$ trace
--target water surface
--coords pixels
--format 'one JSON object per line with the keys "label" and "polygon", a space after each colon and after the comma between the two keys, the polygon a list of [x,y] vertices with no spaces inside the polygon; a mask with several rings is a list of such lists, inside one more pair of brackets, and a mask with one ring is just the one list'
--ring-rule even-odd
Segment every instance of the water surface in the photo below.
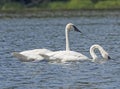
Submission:
{"label": "water surface", "polygon": [[[120,49],[119,51],[120,45],[120,17],[115,15],[112,16],[97,17],[74,17],[68,18],[64,17],[54,18],[17,18],[7,19],[9,18],[0,19],[0,89],[119,89],[120,85]],[[68,22],[71,22],[75,24],[83,33],[84,34],[80,34],[75,32],[70,32],[70,44],[71,50],[75,51],[80,52],[89,57],[91,57],[89,54],[89,49],[91,45],[95,44],[99,44],[104,47],[104,48],[110,55],[113,60],[110,60],[106,62],[101,64],[92,62],[76,62],[62,63],[40,62],[21,62],[12,56],[11,53],[15,51],[22,51],[31,49],[42,48],[47,48],[54,51],[55,50],[64,50],[65,48],[65,36],[64,32],[65,26]]]}

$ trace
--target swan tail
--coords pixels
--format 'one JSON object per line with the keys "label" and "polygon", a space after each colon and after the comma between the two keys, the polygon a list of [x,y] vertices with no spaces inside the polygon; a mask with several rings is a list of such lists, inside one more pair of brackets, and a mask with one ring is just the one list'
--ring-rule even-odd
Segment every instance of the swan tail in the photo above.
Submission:
{"label": "swan tail", "polygon": [[26,62],[34,61],[36,59],[28,59],[28,57],[26,57],[26,56],[21,54],[17,52],[13,52],[12,55],[17,58],[21,61]]}

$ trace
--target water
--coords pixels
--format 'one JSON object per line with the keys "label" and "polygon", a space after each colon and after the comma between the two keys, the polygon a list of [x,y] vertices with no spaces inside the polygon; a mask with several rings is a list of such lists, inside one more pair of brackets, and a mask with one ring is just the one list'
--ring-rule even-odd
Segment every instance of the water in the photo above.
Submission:
{"label": "water", "polygon": [[[32,19],[26,18],[20,18],[7,19],[9,18],[0,19],[0,89],[119,89],[120,85],[120,49],[119,51],[120,45],[120,17],[115,15],[111,16],[97,17],[75,17],[67,18],[63,17],[55,18],[30,18]],[[110,55],[113,60],[110,60],[106,62],[101,64],[92,62],[74,62],[62,63],[40,62],[21,62],[12,56],[11,53],[15,51],[22,51],[30,49],[43,48],[47,48],[54,51],[55,50],[64,50],[65,48],[65,40],[64,31],[65,25],[69,22],[71,22],[75,24],[83,33],[84,34],[80,34],[75,32],[71,32],[70,35],[70,45],[72,50],[80,52],[89,57],[91,57],[89,54],[89,49],[92,44],[99,44],[104,47],[104,48]]]}

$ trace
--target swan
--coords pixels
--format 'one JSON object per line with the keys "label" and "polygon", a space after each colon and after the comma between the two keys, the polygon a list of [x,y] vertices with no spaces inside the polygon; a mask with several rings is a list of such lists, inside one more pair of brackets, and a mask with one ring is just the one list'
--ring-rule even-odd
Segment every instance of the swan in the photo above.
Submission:
{"label": "swan", "polygon": [[42,54],[46,53],[53,52],[47,49],[34,49],[32,50],[28,50],[20,52],[13,52],[12,55],[20,60],[20,61],[25,62],[38,61],[40,61],[44,59],[43,57],[38,54],[40,53],[44,53]]}
{"label": "swan", "polygon": [[105,51],[103,47],[98,44],[95,44],[91,46],[90,49],[90,54],[92,58],[93,63],[94,62],[98,59],[99,59],[97,55],[95,54],[95,50],[98,49],[99,50],[101,55],[104,61],[105,60],[111,59],[111,58],[108,53],[108,52]]}
{"label": "swan", "polygon": [[65,30],[66,42],[66,50],[61,51],[57,51],[46,53],[42,53],[38,54],[40,55],[45,58],[45,59],[50,61],[51,60],[60,61],[64,62],[68,61],[72,61],[79,60],[80,57],[82,59],[80,60],[84,60],[88,59],[88,57],[80,53],[74,51],[70,51],[69,42],[68,36],[69,38],[68,33],[72,30],[82,33],[74,24],[70,23],[69,22],[66,26]]}
{"label": "swan", "polygon": [[106,60],[111,59],[109,55],[103,48],[103,47],[97,44],[95,44],[91,46],[90,49],[90,54],[92,58],[93,59],[91,59],[84,55],[80,53],[73,51],[60,51],[52,52],[44,54],[39,54],[42,56],[46,59],[50,61],[53,60],[51,61],[56,61],[56,60],[60,62],[64,62],[75,61],[80,61],[89,60],[93,62],[97,62],[95,61],[99,59],[97,55],[95,53],[95,49],[98,49],[100,52],[103,58],[103,60]]}

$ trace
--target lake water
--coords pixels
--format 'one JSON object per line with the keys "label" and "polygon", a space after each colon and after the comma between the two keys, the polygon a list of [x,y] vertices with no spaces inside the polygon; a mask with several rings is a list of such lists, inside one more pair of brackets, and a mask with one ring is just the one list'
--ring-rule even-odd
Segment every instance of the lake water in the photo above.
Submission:
{"label": "lake water", "polygon": [[[120,87],[120,16],[114,15],[110,15],[112,16],[94,16],[96,17],[91,16],[83,17],[85,16],[79,17],[71,17],[45,18],[10,18],[12,19],[6,18],[0,19],[0,89],[119,89]],[[71,50],[72,50],[83,53],[85,55],[91,58],[89,51],[90,46],[94,44],[100,44],[110,55],[112,59],[112,60],[107,61],[104,63],[96,63],[88,61],[84,62],[74,62],[62,63],[40,62],[22,62],[12,56],[11,53],[15,51],[22,51],[31,49],[42,48],[46,48],[54,51],[55,50],[64,50],[65,48],[65,35],[64,33],[65,25],[70,22],[71,22],[75,24],[83,33],[84,34],[80,34],[75,32],[70,32],[70,44]]]}

